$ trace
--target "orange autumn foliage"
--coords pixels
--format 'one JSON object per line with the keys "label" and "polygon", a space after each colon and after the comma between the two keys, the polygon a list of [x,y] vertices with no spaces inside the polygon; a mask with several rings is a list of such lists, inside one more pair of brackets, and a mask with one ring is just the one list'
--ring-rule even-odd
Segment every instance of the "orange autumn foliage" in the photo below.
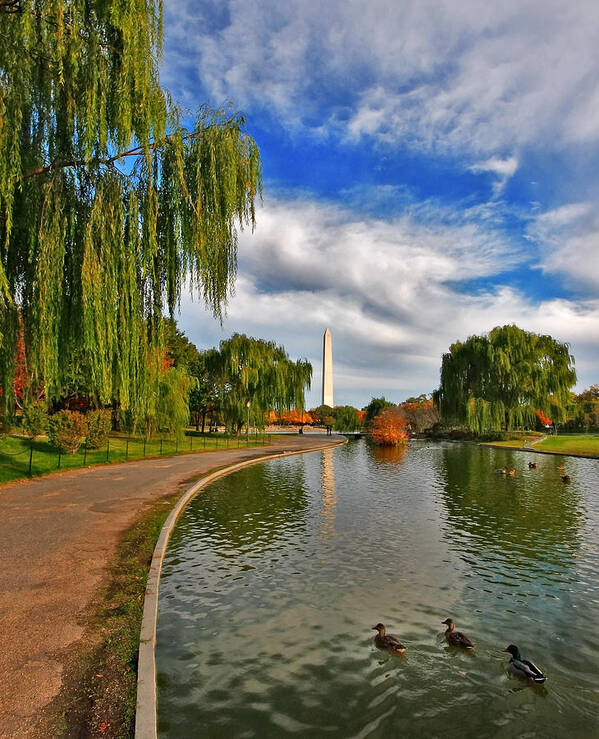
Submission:
{"label": "orange autumn foliage", "polygon": [[552,425],[552,421],[540,410],[536,410],[536,415],[543,426],[550,426]]}
{"label": "orange autumn foliage", "polygon": [[313,420],[311,414],[306,411],[302,411],[294,408],[288,411],[280,412],[278,419],[281,424],[288,425],[295,425],[312,424]]}
{"label": "orange autumn foliage", "polygon": [[371,431],[371,437],[375,444],[386,446],[392,446],[403,443],[408,439],[408,421],[400,408],[396,407],[386,409],[375,418],[372,424]]}

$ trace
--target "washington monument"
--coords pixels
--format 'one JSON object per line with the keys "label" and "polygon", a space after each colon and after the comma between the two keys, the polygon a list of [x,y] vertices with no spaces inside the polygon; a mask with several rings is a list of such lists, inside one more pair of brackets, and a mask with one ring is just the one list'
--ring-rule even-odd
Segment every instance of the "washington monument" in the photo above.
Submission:
{"label": "washington monument", "polygon": [[330,331],[328,327],[324,332],[323,343],[323,365],[322,388],[322,405],[327,405],[333,408],[333,379],[332,356],[332,340]]}

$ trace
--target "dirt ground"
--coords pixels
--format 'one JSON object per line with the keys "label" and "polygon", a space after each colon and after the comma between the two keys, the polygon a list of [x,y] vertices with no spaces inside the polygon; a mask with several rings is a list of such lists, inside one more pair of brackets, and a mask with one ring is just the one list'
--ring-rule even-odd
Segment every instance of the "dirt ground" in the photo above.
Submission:
{"label": "dirt ground", "polygon": [[179,489],[183,491],[195,480],[217,467],[252,458],[288,451],[310,450],[340,439],[311,434],[274,437],[270,446],[234,449],[76,470],[0,486],[0,713],[0,737],[41,737],[40,718],[42,709],[59,693],[70,648],[82,637],[84,621],[122,536],[144,509],[145,505]]}

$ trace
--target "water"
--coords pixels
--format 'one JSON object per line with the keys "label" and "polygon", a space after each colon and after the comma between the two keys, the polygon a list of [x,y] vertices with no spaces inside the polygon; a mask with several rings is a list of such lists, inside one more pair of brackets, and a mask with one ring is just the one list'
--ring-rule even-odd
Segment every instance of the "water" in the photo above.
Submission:
{"label": "water", "polygon": [[[338,448],[252,466],[213,483],[190,504],[172,536],[163,571],[158,627],[159,732],[162,737],[581,737],[599,736],[599,465],[596,461],[519,453],[470,445],[412,442],[408,450],[380,450],[360,441]],[[499,650],[513,642],[549,675],[545,687],[532,687],[506,673],[507,656]],[[382,620],[409,648],[402,658],[375,649],[371,626]],[[441,621],[450,615],[477,646],[473,655],[446,646]],[[516,478],[498,476],[494,470],[505,465],[516,468]],[[561,481],[560,463],[573,480],[568,486]],[[537,470],[528,470],[529,459],[537,462]]]}

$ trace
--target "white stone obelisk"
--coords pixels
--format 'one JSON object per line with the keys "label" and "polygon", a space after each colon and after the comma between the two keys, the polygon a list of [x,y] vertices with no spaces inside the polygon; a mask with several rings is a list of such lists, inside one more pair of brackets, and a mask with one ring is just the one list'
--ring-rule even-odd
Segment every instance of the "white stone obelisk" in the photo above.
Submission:
{"label": "white stone obelisk", "polygon": [[332,340],[329,328],[324,331],[323,344],[323,365],[322,388],[322,404],[333,407],[333,378],[332,355]]}

